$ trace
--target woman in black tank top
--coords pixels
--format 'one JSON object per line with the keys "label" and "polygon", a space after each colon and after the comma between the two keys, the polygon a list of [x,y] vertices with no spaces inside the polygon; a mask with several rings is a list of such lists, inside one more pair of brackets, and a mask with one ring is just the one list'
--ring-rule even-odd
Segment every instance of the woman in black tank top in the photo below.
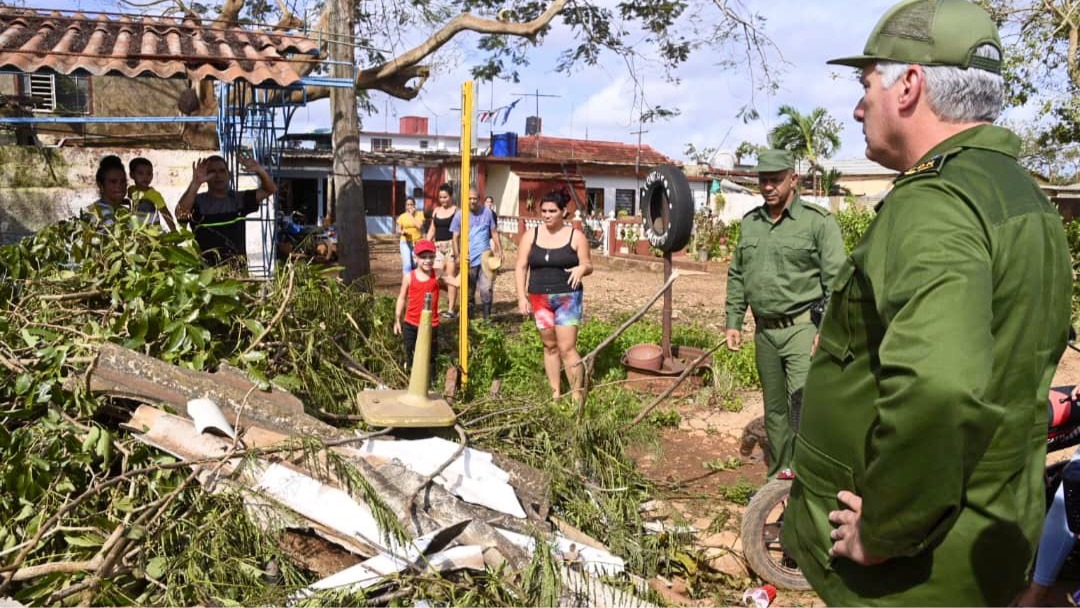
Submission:
{"label": "woman in black tank top", "polygon": [[564,222],[567,201],[557,194],[553,193],[544,197],[540,204],[540,213],[544,224],[522,234],[515,270],[515,276],[520,312],[525,315],[532,314],[544,345],[543,361],[545,372],[555,398],[561,395],[561,373],[564,369],[575,401],[580,400],[583,380],[580,358],[576,348],[577,335],[582,316],[583,300],[582,278],[592,273],[592,267],[589,246],[584,234]]}
{"label": "woman in black tank top", "polygon": [[[438,205],[433,209],[432,218],[427,233],[426,238],[435,242],[437,254],[434,270],[442,270],[441,276],[457,277],[457,268],[452,246],[453,234],[450,229],[454,217],[458,210],[457,206],[453,204],[452,187],[448,184],[442,184],[438,191]],[[449,319],[456,316],[454,311],[458,293],[458,287],[447,284],[447,309],[441,314],[442,318]]]}

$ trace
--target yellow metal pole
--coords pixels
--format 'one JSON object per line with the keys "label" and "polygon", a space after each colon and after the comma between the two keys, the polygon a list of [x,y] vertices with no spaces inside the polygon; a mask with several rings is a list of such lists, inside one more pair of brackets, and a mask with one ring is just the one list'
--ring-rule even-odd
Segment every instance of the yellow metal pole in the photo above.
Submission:
{"label": "yellow metal pole", "polygon": [[459,250],[462,256],[459,260],[460,291],[459,304],[459,359],[461,371],[460,384],[462,388],[467,386],[469,376],[468,353],[468,319],[471,302],[469,300],[469,277],[470,261],[469,235],[470,231],[469,224],[471,213],[468,200],[471,192],[472,183],[470,169],[470,159],[472,144],[472,131],[474,92],[474,82],[470,80],[463,83],[461,106],[462,128],[460,141],[461,161],[461,185],[459,189],[461,200],[461,228]]}

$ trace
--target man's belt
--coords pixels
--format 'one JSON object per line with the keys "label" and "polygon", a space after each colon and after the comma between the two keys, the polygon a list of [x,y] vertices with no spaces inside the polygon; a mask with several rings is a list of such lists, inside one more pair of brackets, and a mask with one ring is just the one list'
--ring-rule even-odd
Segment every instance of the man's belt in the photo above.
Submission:
{"label": "man's belt", "polygon": [[778,329],[790,327],[799,324],[808,324],[812,323],[810,311],[808,310],[792,316],[770,317],[772,318],[760,317],[755,317],[756,326],[765,329]]}

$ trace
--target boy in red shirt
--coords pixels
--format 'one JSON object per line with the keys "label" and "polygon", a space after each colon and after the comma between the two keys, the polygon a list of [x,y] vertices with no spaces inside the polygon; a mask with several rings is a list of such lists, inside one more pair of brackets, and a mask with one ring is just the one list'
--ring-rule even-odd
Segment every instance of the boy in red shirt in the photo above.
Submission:
{"label": "boy in red shirt", "polygon": [[437,330],[439,323],[438,309],[439,289],[447,285],[460,286],[458,278],[446,276],[436,277],[433,268],[436,255],[435,243],[428,239],[420,239],[414,244],[413,253],[415,269],[403,275],[402,284],[396,303],[394,334],[403,336],[406,355],[406,367],[411,369],[418,333],[421,314],[424,308],[424,301],[427,294],[432,294],[432,318],[430,360],[430,370],[434,370],[436,358]]}

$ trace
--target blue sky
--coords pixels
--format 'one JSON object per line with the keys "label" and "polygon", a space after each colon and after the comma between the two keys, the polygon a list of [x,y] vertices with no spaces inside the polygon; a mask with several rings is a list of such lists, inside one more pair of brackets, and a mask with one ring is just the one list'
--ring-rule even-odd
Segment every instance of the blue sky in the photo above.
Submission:
{"label": "blue sky", "polygon": [[[850,117],[861,91],[850,69],[825,65],[826,59],[861,52],[866,37],[879,17],[896,0],[744,0],[745,7],[765,17],[765,29],[783,57],[780,89],[770,96],[755,90],[746,71],[717,66],[720,56],[707,50],[698,52],[678,70],[679,84],[666,83],[658,74],[645,74],[643,87],[649,103],[682,111],[678,117],[647,125],[641,141],[676,159],[683,159],[685,144],[733,149],[743,140],[764,144],[766,131],[777,123],[776,108],[787,103],[806,113],[817,106],[826,108],[843,126],[838,159],[863,158],[861,127]],[[543,47],[536,48],[518,83],[481,83],[476,109],[503,106],[519,98],[514,94],[536,92],[559,96],[539,99],[544,134],[631,143],[637,140],[634,103],[635,87],[623,60],[610,55],[599,65],[568,75],[554,73],[557,53],[570,41],[569,32],[556,26]],[[469,77],[467,67],[478,60],[475,35],[464,34],[442,50],[435,61],[435,71],[418,98],[407,103],[376,92],[371,98],[380,113],[362,118],[365,130],[397,130],[398,118],[405,115],[429,116],[430,130],[452,135],[459,132],[460,86]],[[297,111],[292,131],[329,127],[328,102],[323,101]],[[534,113],[536,100],[528,96],[519,103],[504,126],[495,126],[495,132],[509,131],[524,132],[525,118]],[[116,0],[67,0],[64,7],[86,10],[119,10]],[[760,113],[761,119],[744,124],[735,114],[752,100]],[[58,1],[27,0],[27,6],[57,7]]]}

